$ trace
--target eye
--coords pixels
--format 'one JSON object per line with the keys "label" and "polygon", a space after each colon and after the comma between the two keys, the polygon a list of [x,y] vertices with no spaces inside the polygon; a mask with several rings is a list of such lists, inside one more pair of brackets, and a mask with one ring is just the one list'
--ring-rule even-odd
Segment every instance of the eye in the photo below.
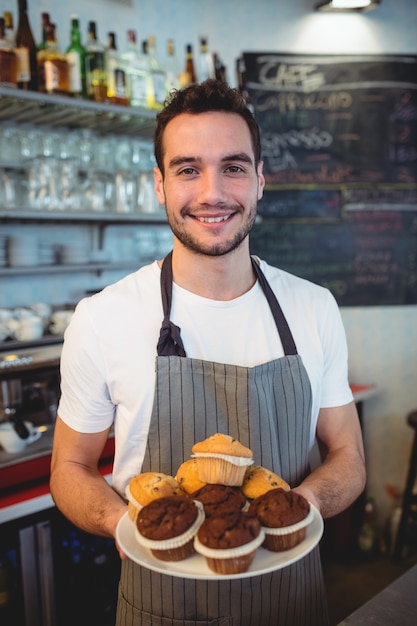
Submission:
{"label": "eye", "polygon": [[243,173],[244,171],[245,170],[241,167],[237,165],[231,165],[226,168],[226,172],[233,173]]}
{"label": "eye", "polygon": [[184,168],[178,172],[180,174],[178,175],[188,176],[198,173],[196,172],[198,171],[191,167],[186,167],[188,168]]}

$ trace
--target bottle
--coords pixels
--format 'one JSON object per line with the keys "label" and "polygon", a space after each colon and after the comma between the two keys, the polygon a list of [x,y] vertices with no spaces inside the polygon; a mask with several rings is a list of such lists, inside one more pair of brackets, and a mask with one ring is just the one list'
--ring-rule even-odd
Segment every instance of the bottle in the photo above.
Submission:
{"label": "bottle", "polygon": [[149,108],[158,110],[162,109],[166,95],[166,74],[159,61],[156,50],[156,40],[154,35],[148,35],[146,51],[148,56],[148,65],[152,81],[152,90],[149,94],[148,103]]}
{"label": "bottle", "polygon": [[110,103],[128,106],[129,104],[129,100],[127,95],[126,74],[124,64],[122,59],[118,54],[116,42],[116,36],[114,32],[108,32],[108,46],[106,52],[107,93],[107,98]]}
{"label": "bottle", "polygon": [[182,80],[183,84],[189,85],[197,82],[196,74],[195,70],[193,53],[192,44],[186,45],[185,69],[185,76]]}
{"label": "bottle", "polygon": [[18,6],[19,12],[18,25],[16,33],[16,45],[15,52],[17,56],[17,84],[20,89],[27,89],[37,91],[38,87],[38,70],[36,50],[36,45],[30,25],[27,13],[27,0],[18,0]]}
{"label": "bottle", "polygon": [[200,40],[200,49],[198,61],[198,78],[200,83],[208,79],[215,78],[215,71],[213,58],[209,50],[208,46],[207,37],[201,35]]}
{"label": "bottle", "polygon": [[50,14],[46,12],[42,12],[41,15],[41,41],[38,43],[37,47],[37,51],[45,49],[46,45],[46,35],[47,29],[51,22],[50,21]]}
{"label": "bottle", "polygon": [[0,557],[0,616],[6,611],[10,601],[10,570],[9,561],[6,554],[1,554]]}
{"label": "bottle", "polygon": [[362,554],[369,556],[374,554],[376,546],[375,510],[374,497],[368,496],[366,500],[362,525],[359,531],[358,540],[358,545]]}
{"label": "bottle", "polygon": [[77,97],[86,97],[86,86],[85,63],[85,50],[81,42],[81,34],[79,28],[79,21],[77,15],[71,15],[71,41],[66,51],[66,58],[69,69],[69,91],[72,96]]}
{"label": "bottle", "polygon": [[[213,52],[213,58],[215,73],[215,78],[218,80],[226,83],[227,82],[226,75],[226,68],[224,64],[222,62],[217,52]],[[238,80],[239,78],[239,72],[238,74]]]}
{"label": "bottle", "polygon": [[17,87],[17,57],[9,41],[6,36],[5,19],[0,16],[0,84],[9,87]]}
{"label": "bottle", "polygon": [[98,41],[97,36],[96,22],[90,20],[88,28],[88,40],[85,46],[85,58],[86,88],[87,98],[99,102],[105,102],[107,97],[107,80],[105,60],[105,47]]}
{"label": "bottle", "polygon": [[6,39],[9,43],[10,47],[13,49],[15,46],[15,38],[14,27],[13,16],[12,12],[8,11],[4,11],[3,15],[5,24],[5,35]]}
{"label": "bottle", "polygon": [[175,45],[173,39],[167,39],[167,57],[165,65],[166,77],[166,96],[174,89],[178,89],[180,85],[180,75],[181,73],[179,63],[175,51]]}
{"label": "bottle", "polygon": [[55,24],[50,23],[46,29],[46,36],[45,49],[38,51],[38,68],[40,80],[39,90],[49,93],[62,94],[68,95],[69,91],[69,66],[66,58],[59,48]]}
{"label": "bottle", "polygon": [[139,51],[137,44],[136,31],[132,29],[127,31],[127,37],[128,43],[127,50],[122,56],[126,71],[127,87],[127,96],[130,102],[130,106],[148,108],[148,95],[152,90],[152,84],[151,75],[149,71],[147,56]]}

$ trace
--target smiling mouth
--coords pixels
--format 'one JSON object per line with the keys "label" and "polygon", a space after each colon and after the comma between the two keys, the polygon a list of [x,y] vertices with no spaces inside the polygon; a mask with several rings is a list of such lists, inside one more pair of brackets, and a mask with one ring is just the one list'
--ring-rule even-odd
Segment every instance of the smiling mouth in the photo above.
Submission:
{"label": "smiling mouth", "polygon": [[201,222],[206,223],[219,223],[225,221],[226,221],[232,216],[230,215],[223,215],[225,216],[215,217],[199,217],[197,216],[194,218]]}

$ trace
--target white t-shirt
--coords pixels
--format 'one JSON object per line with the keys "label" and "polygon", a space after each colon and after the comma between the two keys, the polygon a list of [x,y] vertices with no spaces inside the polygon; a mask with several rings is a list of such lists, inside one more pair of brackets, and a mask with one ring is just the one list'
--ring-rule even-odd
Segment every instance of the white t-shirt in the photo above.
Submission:
{"label": "white t-shirt", "polygon": [[[80,301],[65,334],[61,360],[61,396],[58,412],[63,421],[75,430],[86,433],[100,432],[114,424],[116,445],[112,484],[122,495],[131,477],[140,472],[146,445],[148,428],[154,399],[156,348],[163,316],[160,289],[160,268],[155,262],[129,275],[95,295]],[[266,298],[257,282],[249,292],[231,301],[215,301],[195,295],[174,284],[170,319],[181,328],[181,334],[187,357],[251,367],[283,356],[282,345]],[[262,262],[261,267],[281,306],[310,379],[313,397],[311,432],[311,445],[313,445],[319,408],[344,405],[352,400],[347,374],[347,351],[345,335],[337,304],[328,290]]]}

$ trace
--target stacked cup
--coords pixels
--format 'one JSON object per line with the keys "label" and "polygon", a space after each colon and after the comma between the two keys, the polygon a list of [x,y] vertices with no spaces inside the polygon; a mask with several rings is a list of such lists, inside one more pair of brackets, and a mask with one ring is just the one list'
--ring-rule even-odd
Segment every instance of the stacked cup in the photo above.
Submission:
{"label": "stacked cup", "polygon": [[8,262],[11,267],[30,266],[37,265],[39,262],[39,252],[37,239],[30,235],[20,235],[18,236],[10,237],[8,244]]}

